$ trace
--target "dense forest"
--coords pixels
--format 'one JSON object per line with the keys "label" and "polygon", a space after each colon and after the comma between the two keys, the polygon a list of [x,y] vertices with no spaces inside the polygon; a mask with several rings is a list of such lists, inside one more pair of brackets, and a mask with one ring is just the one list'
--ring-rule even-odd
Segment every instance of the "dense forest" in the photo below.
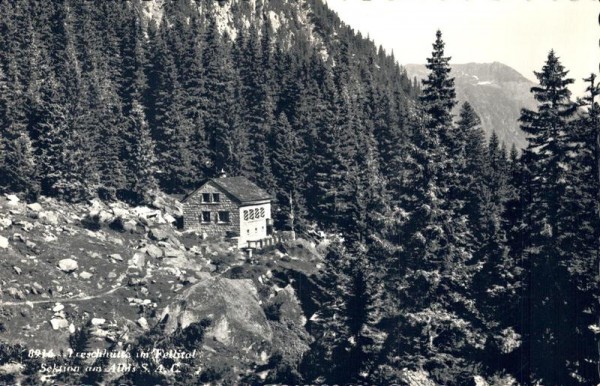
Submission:
{"label": "dense forest", "polygon": [[[480,377],[492,385],[531,384],[558,385],[587,385],[600,383],[598,365],[598,263],[600,259],[600,157],[598,87],[594,74],[589,77],[586,97],[573,101],[568,87],[573,81],[553,50],[535,74],[540,84],[531,90],[539,105],[536,110],[523,109],[519,124],[528,135],[528,148],[507,150],[494,134],[486,139],[476,111],[465,102],[456,118],[451,111],[458,102],[441,32],[432,31],[433,49],[427,61],[428,76],[420,86],[409,79],[394,57],[345,25],[320,0],[252,2],[165,1],[160,21],[143,15],[144,1],[94,2],[80,0],[40,1],[0,1],[0,189],[34,201],[42,194],[75,203],[95,198],[141,204],[156,189],[175,195],[184,193],[221,171],[249,178],[277,196],[276,225],[279,229],[321,230],[335,239],[326,257],[325,274],[318,279],[325,311],[309,330],[316,340],[300,363],[279,363],[268,383],[395,384],[410,371],[424,373],[438,385],[469,385]],[[218,20],[226,3],[233,28],[221,28]],[[271,11],[288,18],[274,27]]]}

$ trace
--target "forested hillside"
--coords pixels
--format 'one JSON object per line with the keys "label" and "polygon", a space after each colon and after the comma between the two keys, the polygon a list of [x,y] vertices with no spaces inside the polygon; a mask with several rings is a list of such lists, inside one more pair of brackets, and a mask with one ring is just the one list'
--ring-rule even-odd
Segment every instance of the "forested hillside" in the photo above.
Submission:
{"label": "forested hillside", "polygon": [[[0,3],[0,188],[34,202],[41,195],[75,203],[97,198],[107,202],[119,200],[134,205],[148,202],[156,190],[175,195],[187,192],[220,171],[246,176],[276,196],[278,208],[274,213],[277,228],[299,231],[320,230],[331,240],[322,271],[312,277],[311,301],[320,310],[306,327],[313,339],[309,349],[297,362],[269,361],[267,383],[347,383],[433,385],[510,384],[582,385],[599,383],[597,341],[598,323],[599,191],[598,87],[592,75],[587,97],[577,103],[570,98],[568,74],[553,51],[540,66],[539,85],[531,89],[538,107],[521,111],[520,125],[528,135],[528,147],[520,155],[514,147],[509,151],[496,135],[486,138],[478,114],[469,103],[462,104],[456,117],[451,114],[457,103],[454,81],[441,33],[432,31],[433,48],[422,85],[412,83],[393,57],[343,24],[320,0],[225,1],[143,1],[95,2],[72,0],[44,2],[21,0]],[[249,374],[241,382],[260,383],[261,379]]]}

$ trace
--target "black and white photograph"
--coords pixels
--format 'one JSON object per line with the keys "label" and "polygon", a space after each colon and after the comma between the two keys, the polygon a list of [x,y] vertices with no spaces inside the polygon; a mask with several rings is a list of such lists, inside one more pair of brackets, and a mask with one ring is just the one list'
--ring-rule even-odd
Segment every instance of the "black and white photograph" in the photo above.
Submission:
{"label": "black and white photograph", "polygon": [[0,0],[0,385],[154,386],[161,385],[600,386],[600,2],[596,0]]}

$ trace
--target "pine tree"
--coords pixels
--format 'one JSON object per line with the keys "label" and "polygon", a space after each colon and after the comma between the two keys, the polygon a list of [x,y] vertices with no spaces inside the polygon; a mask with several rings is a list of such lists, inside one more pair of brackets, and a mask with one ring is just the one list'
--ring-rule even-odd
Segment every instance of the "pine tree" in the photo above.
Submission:
{"label": "pine tree", "polygon": [[214,175],[222,169],[233,175],[241,175],[250,176],[251,171],[250,158],[246,128],[242,126],[242,114],[239,101],[243,99],[239,77],[234,69],[231,59],[231,53],[219,32],[213,16],[209,13],[204,40],[204,49],[202,54],[204,75],[204,98],[206,102],[206,115],[204,120],[208,147],[212,161],[208,168]]}
{"label": "pine tree", "polygon": [[529,286],[530,302],[529,339],[530,351],[548,353],[542,358],[534,355],[531,359],[531,374],[534,379],[542,379],[545,384],[574,384],[570,374],[575,364],[572,360],[574,346],[578,340],[571,318],[576,302],[571,293],[566,261],[571,258],[569,249],[563,250],[559,240],[569,231],[565,218],[567,208],[564,198],[569,190],[568,171],[568,147],[573,138],[572,126],[569,122],[576,110],[576,105],[571,101],[568,86],[574,81],[566,77],[568,72],[564,69],[554,51],[550,51],[541,72],[534,72],[540,83],[531,89],[538,104],[537,112],[523,108],[520,119],[522,129],[529,134],[529,144],[522,154],[526,169],[527,199],[526,222],[528,235],[525,253],[531,270]]}
{"label": "pine tree", "polygon": [[[27,129],[27,117],[23,107],[25,96],[13,71],[12,76],[5,77],[0,67],[0,132],[2,132],[2,142],[1,147],[2,151],[0,164],[2,168],[0,184],[4,190],[19,193],[24,193],[30,200],[35,200],[39,194],[39,186],[36,175],[37,171],[32,146]],[[14,70],[13,66],[9,63],[9,70]]]}
{"label": "pine tree", "polygon": [[[392,335],[387,355],[391,362],[396,354],[399,358],[393,360],[394,366],[413,368],[427,367],[436,381],[443,384],[460,384],[466,381],[472,372],[469,368],[478,364],[477,352],[483,351],[485,338],[480,312],[476,307],[469,291],[479,266],[470,264],[477,247],[464,210],[464,197],[451,194],[459,190],[457,176],[461,177],[449,149],[455,147],[450,134],[454,132],[451,109],[456,105],[453,81],[449,76],[450,68],[443,51],[444,44],[438,31],[431,56],[428,60],[429,76],[424,80],[421,101],[422,115],[415,120],[411,156],[411,189],[404,192],[401,204],[410,211],[401,227],[391,236],[403,241],[402,247],[393,260],[398,267],[390,272],[391,292],[400,311],[393,316],[401,332]],[[465,350],[475,354],[465,356]]]}
{"label": "pine tree", "polygon": [[[270,57],[270,51],[263,53],[259,38],[257,29],[252,25],[242,54],[244,59],[240,73],[243,86],[243,94],[246,105],[244,111],[244,117],[249,135],[249,141],[252,158],[253,179],[270,191],[275,190],[275,182],[272,171],[270,145],[270,135],[275,122],[274,114],[275,106],[272,93],[268,72],[263,70],[264,61]],[[267,58],[263,59],[266,54]]]}
{"label": "pine tree", "polygon": [[128,136],[127,146],[125,151],[129,172],[128,190],[132,193],[131,201],[138,202],[147,202],[149,198],[149,193],[159,188],[155,177],[156,171],[156,159],[154,145],[142,106],[135,101],[129,114],[130,122],[130,126],[127,134]]}
{"label": "pine tree", "polygon": [[420,98],[427,114],[432,121],[431,125],[440,129],[444,128],[448,131],[449,125],[452,121],[452,109],[457,103],[455,99],[456,95],[454,87],[454,78],[450,78],[449,74],[451,70],[449,64],[451,57],[444,56],[444,48],[445,44],[442,39],[442,33],[438,30],[436,33],[436,39],[433,45],[432,57],[427,58],[426,68],[430,71],[427,78],[423,80],[423,91]]}
{"label": "pine tree", "polygon": [[163,23],[156,37],[156,46],[153,59],[154,70],[153,74],[157,79],[157,87],[154,91],[154,117],[155,121],[154,136],[156,143],[156,148],[158,172],[158,177],[161,188],[168,192],[181,192],[193,187],[196,182],[192,166],[193,159],[190,144],[190,140],[193,129],[191,122],[185,115],[184,109],[183,92],[179,82],[178,74],[174,59],[167,43],[167,33],[168,23]]}
{"label": "pine tree", "polygon": [[274,136],[272,165],[277,184],[277,196],[279,211],[276,215],[277,222],[276,226],[280,229],[284,229],[297,230],[295,221],[300,221],[305,215],[305,209],[302,191],[304,181],[303,177],[305,161],[303,155],[302,141],[291,127],[286,116],[282,113],[278,118],[274,130]]}

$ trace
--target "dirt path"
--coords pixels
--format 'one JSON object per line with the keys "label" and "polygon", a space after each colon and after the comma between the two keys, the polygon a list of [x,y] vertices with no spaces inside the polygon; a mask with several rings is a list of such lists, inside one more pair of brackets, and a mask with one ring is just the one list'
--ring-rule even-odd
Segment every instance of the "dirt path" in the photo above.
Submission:
{"label": "dirt path", "polygon": [[[60,302],[65,303],[78,302],[90,300],[100,298],[106,296],[115,292],[120,289],[126,288],[126,286],[122,285],[109,290],[92,295],[82,297],[60,298],[56,298],[40,300],[26,301],[8,301],[4,302],[0,301],[0,307],[5,306],[28,306],[38,304],[43,304]],[[224,271],[213,276],[215,277],[219,277],[227,272],[231,267],[227,267]],[[116,280],[121,283],[125,275],[122,275]],[[192,286],[186,290],[188,291],[196,285],[192,285]]]}
{"label": "dirt path", "polygon": [[82,297],[77,297],[65,298],[67,297],[60,298],[56,298],[40,300],[28,301],[18,301],[0,302],[0,307],[5,306],[18,306],[39,304],[54,303],[58,302],[65,303],[77,302],[90,300],[103,297],[112,293],[116,292],[117,290],[125,288],[125,286],[120,286],[110,290],[100,293],[93,295],[86,296]]}
{"label": "dirt path", "polygon": [[[100,298],[116,292],[117,290],[125,288],[124,284],[119,286],[103,292],[92,295],[82,297],[58,298],[46,299],[42,300],[26,301],[14,301],[4,302],[0,301],[0,307],[5,306],[13,306],[26,305],[28,306],[36,304],[41,304],[61,302],[67,303],[85,301]],[[116,280],[117,283],[121,284],[126,277],[126,274],[121,274]]]}

